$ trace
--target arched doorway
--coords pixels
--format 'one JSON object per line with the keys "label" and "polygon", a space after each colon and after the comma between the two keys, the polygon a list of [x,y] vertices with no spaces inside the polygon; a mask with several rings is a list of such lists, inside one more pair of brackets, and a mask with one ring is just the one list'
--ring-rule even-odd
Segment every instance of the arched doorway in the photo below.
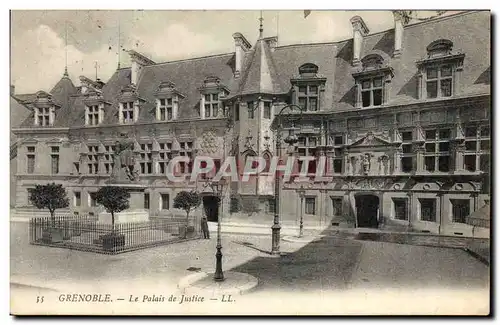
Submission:
{"label": "arched doorway", "polygon": [[355,196],[356,203],[356,207],[357,227],[372,228],[378,228],[378,216],[380,205],[380,201],[378,196],[371,194],[360,194]]}
{"label": "arched doorway", "polygon": [[210,222],[217,222],[218,220],[218,216],[219,212],[218,207],[218,199],[216,196],[212,195],[208,195],[203,197],[203,206],[206,217],[207,215],[207,220]]}

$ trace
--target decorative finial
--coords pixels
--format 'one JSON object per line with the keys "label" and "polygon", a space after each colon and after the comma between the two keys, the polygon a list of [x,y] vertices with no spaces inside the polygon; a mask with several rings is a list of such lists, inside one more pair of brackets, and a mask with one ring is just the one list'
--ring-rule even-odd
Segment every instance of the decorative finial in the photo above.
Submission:
{"label": "decorative finial", "polygon": [[264,20],[262,16],[262,9],[260,12],[260,17],[259,19],[260,23],[259,34],[259,38],[262,39],[263,37],[263,20]]}
{"label": "decorative finial", "polygon": [[64,77],[68,77],[68,73],[67,69],[68,63],[68,58],[67,41],[68,37],[67,28],[67,20],[65,23],[65,70],[63,76]]}
{"label": "decorative finial", "polygon": [[69,77],[67,67],[66,65],[65,70],[63,76],[64,77]]}

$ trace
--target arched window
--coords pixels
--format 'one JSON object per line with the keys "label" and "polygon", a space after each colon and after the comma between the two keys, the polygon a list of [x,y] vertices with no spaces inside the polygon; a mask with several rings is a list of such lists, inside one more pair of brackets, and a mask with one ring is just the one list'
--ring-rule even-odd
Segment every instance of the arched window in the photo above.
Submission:
{"label": "arched window", "polygon": [[263,154],[263,157],[265,161],[265,166],[263,170],[263,172],[269,172],[270,168],[271,160],[271,155],[267,152]]}

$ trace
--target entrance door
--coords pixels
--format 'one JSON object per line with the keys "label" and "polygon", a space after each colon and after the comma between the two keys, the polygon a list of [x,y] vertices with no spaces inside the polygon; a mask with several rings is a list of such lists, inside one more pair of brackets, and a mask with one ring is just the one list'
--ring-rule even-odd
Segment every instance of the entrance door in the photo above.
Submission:
{"label": "entrance door", "polygon": [[209,222],[217,222],[218,220],[218,210],[217,197],[215,196],[207,196],[203,197],[203,205],[205,213]]}
{"label": "entrance door", "polygon": [[378,221],[377,217],[379,208],[379,198],[374,195],[366,194],[368,195],[362,195],[356,196],[356,203],[357,217],[358,227],[373,228],[378,228]]}

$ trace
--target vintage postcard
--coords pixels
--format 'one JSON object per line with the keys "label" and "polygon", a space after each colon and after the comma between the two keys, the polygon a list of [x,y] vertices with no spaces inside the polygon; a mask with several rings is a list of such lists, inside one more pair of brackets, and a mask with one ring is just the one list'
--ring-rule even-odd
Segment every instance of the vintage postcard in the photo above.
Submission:
{"label": "vintage postcard", "polygon": [[10,311],[12,315],[489,315],[490,309],[491,68],[491,11],[447,11],[202,10],[11,10],[10,27],[11,82],[10,91]]}

